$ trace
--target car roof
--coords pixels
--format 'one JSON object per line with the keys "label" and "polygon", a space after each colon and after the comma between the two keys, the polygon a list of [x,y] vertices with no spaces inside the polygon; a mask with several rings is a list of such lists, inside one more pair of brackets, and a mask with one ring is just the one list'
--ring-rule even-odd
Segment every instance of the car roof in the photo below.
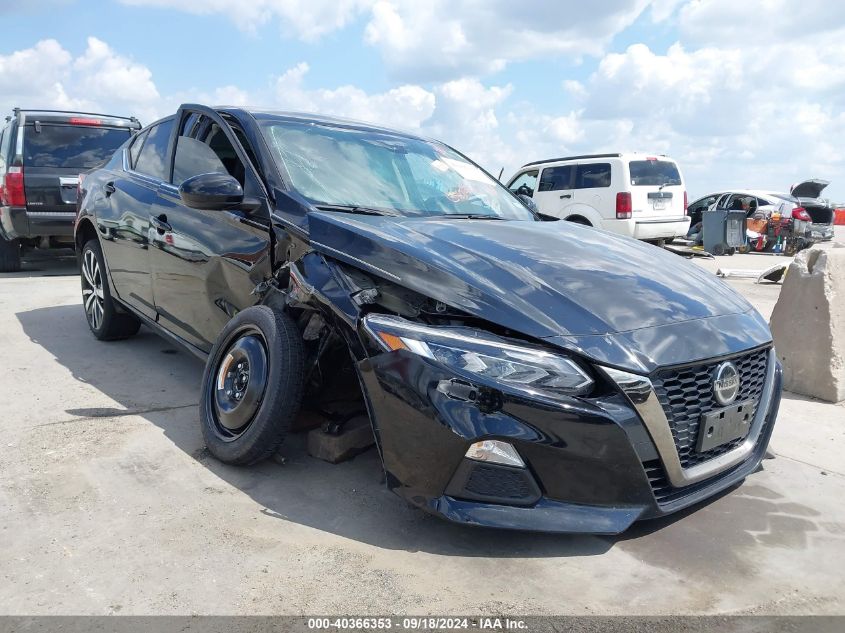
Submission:
{"label": "car roof", "polygon": [[42,109],[32,109],[14,108],[13,113],[15,117],[22,115],[22,118],[29,120],[35,119],[41,122],[49,122],[64,123],[74,118],[87,119],[91,119],[96,118],[100,121],[100,125],[119,127],[129,127],[139,129],[141,125],[137,118],[100,113],[77,111],[69,111]]}
{"label": "car roof", "polygon": [[743,189],[735,189],[733,190],[724,191],[723,193],[750,195],[763,197],[780,196],[793,197],[788,192],[778,192],[767,190]]}
{"label": "car roof", "polygon": [[561,162],[566,162],[580,160],[586,160],[616,158],[626,161],[635,160],[642,160],[651,157],[668,161],[675,162],[673,159],[665,154],[658,153],[638,152],[622,152],[575,155],[550,159],[546,159],[534,161],[524,164],[520,169],[529,167]]}
{"label": "car roof", "polygon": [[250,107],[236,107],[220,106],[213,109],[220,111],[230,111],[240,110],[247,113],[257,120],[272,120],[301,122],[340,127],[346,127],[356,129],[377,131],[394,135],[423,140],[432,140],[420,135],[405,131],[378,125],[372,123],[328,115],[291,111],[281,111]]}

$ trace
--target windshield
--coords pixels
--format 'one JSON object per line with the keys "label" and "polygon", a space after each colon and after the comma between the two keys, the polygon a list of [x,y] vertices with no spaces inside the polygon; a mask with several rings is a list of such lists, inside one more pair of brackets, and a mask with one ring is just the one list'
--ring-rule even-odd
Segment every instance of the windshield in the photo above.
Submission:
{"label": "windshield", "polygon": [[27,125],[24,136],[24,164],[31,167],[47,167],[88,169],[96,166],[112,156],[117,148],[130,137],[130,130],[126,128],[110,128],[86,126],[41,124],[39,132],[34,125]]}
{"label": "windshield", "polygon": [[456,152],[441,144],[382,131],[356,129],[319,124],[276,120],[264,122],[262,129],[272,153],[282,169],[288,174],[295,190],[315,205],[368,209],[416,217],[451,215],[526,220],[533,220],[534,216],[503,186]]}
{"label": "windshield", "polygon": [[656,160],[642,160],[638,161],[631,161],[629,165],[632,186],[660,186],[664,185],[675,186],[682,184],[679,172],[675,163],[670,161]]}

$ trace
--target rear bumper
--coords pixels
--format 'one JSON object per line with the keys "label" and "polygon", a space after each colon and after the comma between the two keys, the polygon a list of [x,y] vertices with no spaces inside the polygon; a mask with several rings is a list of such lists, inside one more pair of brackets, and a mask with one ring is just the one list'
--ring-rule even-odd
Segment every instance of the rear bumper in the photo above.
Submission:
{"label": "rear bumper", "polygon": [[834,225],[825,223],[811,223],[809,227],[810,238],[815,241],[825,241],[833,239],[834,235]]}
{"label": "rear bumper", "polygon": [[[448,396],[441,385],[456,378],[434,363],[408,352],[400,351],[380,355],[362,362],[359,367],[390,488],[416,506],[454,522],[506,529],[568,533],[619,534],[637,520],[663,516],[702,501],[741,481],[758,467],[767,447],[777,413],[781,387],[779,366],[773,373],[770,387],[773,394],[761,415],[764,421],[751,451],[737,464],[693,484],[673,488],[666,478],[658,448],[637,409],[609,383],[599,396],[586,399],[572,399],[558,407],[518,398],[479,385],[479,399],[473,403]],[[482,439],[496,439],[511,443],[525,462],[524,485],[513,481],[514,469],[465,459],[468,446]],[[468,485],[470,468],[486,469],[474,487]],[[496,480],[494,469],[502,469],[502,480]]]}
{"label": "rear bumper", "polygon": [[643,240],[666,239],[685,236],[689,230],[690,217],[676,218],[633,218],[625,220],[603,220],[603,227],[613,232]]}
{"label": "rear bumper", "polygon": [[7,240],[48,236],[49,237],[72,237],[76,215],[75,211],[67,212],[29,211],[24,207],[14,207],[2,206],[0,210],[0,234]]}

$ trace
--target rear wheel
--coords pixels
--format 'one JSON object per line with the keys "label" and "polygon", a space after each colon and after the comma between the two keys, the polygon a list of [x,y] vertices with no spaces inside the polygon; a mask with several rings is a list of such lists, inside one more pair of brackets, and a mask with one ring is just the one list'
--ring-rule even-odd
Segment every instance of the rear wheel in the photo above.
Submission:
{"label": "rear wheel", "polygon": [[284,313],[262,305],[248,308],[239,313],[227,324],[214,346],[207,362],[203,378],[200,411],[203,436],[210,453],[225,463],[240,465],[254,464],[273,455],[283,441],[300,408],[303,391],[303,350],[301,336],[293,321]]}
{"label": "rear wheel", "polygon": [[0,237],[0,272],[16,272],[20,271],[21,265],[21,256],[20,245],[17,240],[10,240]]}
{"label": "rear wheel", "polygon": [[132,315],[121,311],[112,299],[105,270],[104,260],[99,243],[95,238],[87,242],[83,248],[80,259],[80,270],[83,304],[89,328],[98,340],[119,340],[134,335],[140,327],[140,321]]}

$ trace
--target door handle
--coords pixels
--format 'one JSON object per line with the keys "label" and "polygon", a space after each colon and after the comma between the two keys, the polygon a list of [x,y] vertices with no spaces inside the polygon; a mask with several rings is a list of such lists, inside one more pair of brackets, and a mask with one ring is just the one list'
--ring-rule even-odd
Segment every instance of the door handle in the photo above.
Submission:
{"label": "door handle", "polygon": [[159,234],[163,234],[172,230],[171,225],[167,221],[167,216],[163,214],[156,217],[151,217],[151,223],[156,229]]}
{"label": "door handle", "polygon": [[104,186],[103,188],[105,193],[105,196],[108,197],[112,194],[115,193],[116,189],[114,185],[114,182],[107,182]]}
{"label": "door handle", "polygon": [[560,199],[571,199],[571,194],[562,194],[561,196],[560,194]]}

